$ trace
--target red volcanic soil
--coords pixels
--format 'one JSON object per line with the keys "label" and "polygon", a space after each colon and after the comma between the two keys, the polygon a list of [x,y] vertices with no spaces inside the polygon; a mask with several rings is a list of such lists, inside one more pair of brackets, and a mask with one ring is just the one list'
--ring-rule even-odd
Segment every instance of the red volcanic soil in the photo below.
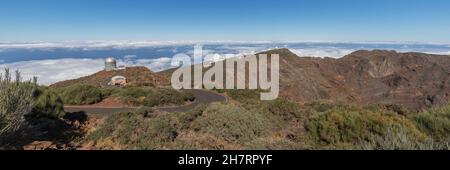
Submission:
{"label": "red volcanic soil", "polygon": [[92,75],[76,79],[63,81],[50,85],[50,87],[65,87],[70,86],[76,84],[86,84],[96,86],[106,86],[112,77],[117,76],[122,76],[126,77],[129,86],[147,86],[154,87],[165,86],[170,85],[170,79],[160,75],[156,74],[147,68],[145,67],[127,67],[126,69],[122,70],[106,71],[102,70]]}

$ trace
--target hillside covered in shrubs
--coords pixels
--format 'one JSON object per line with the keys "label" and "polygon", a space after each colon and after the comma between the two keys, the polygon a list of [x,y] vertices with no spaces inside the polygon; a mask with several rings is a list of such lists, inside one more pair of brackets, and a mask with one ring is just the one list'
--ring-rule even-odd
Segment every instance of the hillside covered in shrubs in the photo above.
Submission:
{"label": "hillside covered in shrubs", "polygon": [[[283,98],[271,101],[259,101],[260,90],[216,90],[230,99],[224,102],[198,106],[188,112],[163,112],[153,106],[179,105],[196,99],[190,93],[166,88],[143,87],[105,88],[81,84],[64,87],[44,87],[36,85],[35,80],[21,80],[19,71],[14,77],[8,70],[0,78],[0,149],[171,149],[330,149],[365,149],[369,150],[388,149],[427,150],[431,149],[446,150],[450,149],[450,105],[435,108],[419,112],[396,105],[353,105],[346,103],[323,101],[300,103]],[[84,113],[69,113],[63,110],[65,104],[78,105],[98,103],[108,98],[115,98],[130,106],[140,107],[137,111],[118,113],[98,117]],[[46,147],[40,147],[43,143]]]}
{"label": "hillside covered in shrubs", "polygon": [[[389,106],[378,105],[361,107],[357,106],[319,102],[300,104],[283,99],[272,101],[263,101],[255,100],[250,96],[257,96],[257,92],[245,90],[227,91],[232,100],[228,103],[219,103],[206,106],[201,106],[191,111],[183,113],[162,113],[154,110],[142,111],[134,113],[120,113],[111,116],[95,131],[87,135],[86,141],[92,147],[98,149],[371,149],[412,149],[449,149],[450,135],[450,128],[449,106],[424,112],[411,112],[399,114],[397,109],[393,109]],[[149,117],[147,112],[153,112]]]}
{"label": "hillside covered in shrubs", "polygon": [[130,106],[145,106],[149,107],[169,105],[178,105],[183,104],[186,102],[192,101],[196,98],[191,93],[183,91],[179,91],[168,88],[140,87],[132,87],[118,88],[112,87],[108,88],[104,87],[98,87],[90,85],[82,84],[76,84],[71,86],[55,88],[49,88],[49,90],[55,93],[59,94],[63,102],[68,105],[84,105],[95,104],[100,102],[108,98],[112,98],[116,99],[120,101],[125,105]]}
{"label": "hillside covered in shrubs", "polygon": [[20,73],[18,70],[14,76],[7,69],[4,73],[0,74],[0,149],[23,149],[28,145],[36,143],[39,145],[45,144],[45,148],[50,147],[54,149],[73,149],[78,147],[75,142],[85,137],[87,131],[86,127],[95,122],[99,119],[88,115],[84,112],[69,113],[64,110],[64,105],[87,105],[96,104],[108,98],[113,98],[118,100],[126,106],[133,107],[145,107],[181,105],[196,99],[191,93],[183,91],[179,91],[168,88],[145,87],[106,88],[84,84],[76,84],[65,87],[52,87],[40,86],[36,84],[36,79],[32,80],[22,80]]}

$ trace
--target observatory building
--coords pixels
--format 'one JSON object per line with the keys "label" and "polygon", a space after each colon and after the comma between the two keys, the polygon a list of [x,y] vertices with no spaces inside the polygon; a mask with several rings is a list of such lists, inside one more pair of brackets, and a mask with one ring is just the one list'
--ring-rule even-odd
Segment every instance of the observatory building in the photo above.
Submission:
{"label": "observatory building", "polygon": [[105,62],[105,71],[111,71],[116,69],[117,68],[117,64],[116,60],[112,57],[110,57],[106,59]]}
{"label": "observatory building", "polygon": [[114,86],[125,87],[127,84],[127,79],[123,76],[114,76],[114,78],[113,76],[108,84],[110,86]]}

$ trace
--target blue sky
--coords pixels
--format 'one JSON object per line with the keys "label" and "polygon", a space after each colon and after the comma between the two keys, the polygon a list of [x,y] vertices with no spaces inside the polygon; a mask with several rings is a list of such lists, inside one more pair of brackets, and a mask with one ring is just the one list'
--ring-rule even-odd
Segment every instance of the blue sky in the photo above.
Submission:
{"label": "blue sky", "polygon": [[403,41],[438,42],[450,42],[450,1],[446,0],[293,0],[163,0],[156,1],[143,0],[0,0],[0,41],[37,41],[132,40],[232,40],[240,41],[261,40],[286,41],[312,41]]}

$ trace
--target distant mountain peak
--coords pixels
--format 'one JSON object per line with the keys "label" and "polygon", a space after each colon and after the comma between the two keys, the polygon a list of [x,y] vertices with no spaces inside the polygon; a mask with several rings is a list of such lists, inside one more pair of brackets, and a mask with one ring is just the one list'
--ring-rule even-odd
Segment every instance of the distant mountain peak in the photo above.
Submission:
{"label": "distant mountain peak", "polygon": [[292,51],[287,48],[280,48],[278,49],[274,49],[259,53],[260,54],[276,54],[291,55],[296,55],[296,54],[292,52]]}
{"label": "distant mountain peak", "polygon": [[366,50],[358,50],[356,51],[351,53],[343,57],[365,57],[365,58],[373,56],[393,56],[399,54],[397,51],[391,50],[370,50],[372,51]]}

